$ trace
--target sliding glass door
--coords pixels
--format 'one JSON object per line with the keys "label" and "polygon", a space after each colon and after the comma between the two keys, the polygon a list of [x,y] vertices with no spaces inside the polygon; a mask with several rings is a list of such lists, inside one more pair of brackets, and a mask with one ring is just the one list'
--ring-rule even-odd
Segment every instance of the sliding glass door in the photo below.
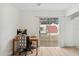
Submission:
{"label": "sliding glass door", "polygon": [[[53,46],[52,44],[53,44],[58,41],[57,38],[58,38],[58,34],[59,34],[58,27],[59,27],[59,24],[58,24],[58,18],[55,17],[53,18],[53,17],[42,17],[40,18],[40,44],[41,46]],[[51,43],[53,43],[51,44]]]}

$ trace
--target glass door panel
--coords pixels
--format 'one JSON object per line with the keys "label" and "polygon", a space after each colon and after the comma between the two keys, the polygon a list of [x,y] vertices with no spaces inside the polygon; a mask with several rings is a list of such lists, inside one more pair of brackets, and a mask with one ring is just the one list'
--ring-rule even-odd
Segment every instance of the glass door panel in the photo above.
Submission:
{"label": "glass door panel", "polygon": [[41,17],[40,20],[40,42],[50,42],[46,44],[48,44],[52,41],[55,41],[57,38],[58,32],[59,34],[58,29],[59,25],[58,22],[58,18],[54,17],[55,18],[49,17],[50,18],[46,17]]}

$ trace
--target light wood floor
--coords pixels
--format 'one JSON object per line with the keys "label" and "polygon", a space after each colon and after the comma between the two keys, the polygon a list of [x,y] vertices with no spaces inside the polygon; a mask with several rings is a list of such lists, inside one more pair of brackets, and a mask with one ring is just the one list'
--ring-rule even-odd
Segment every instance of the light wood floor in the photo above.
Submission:
{"label": "light wood floor", "polygon": [[[66,48],[54,47],[39,47],[38,52],[38,56],[79,56],[79,49],[75,48]],[[35,56],[35,51],[34,49],[33,54],[29,54],[28,56]]]}
{"label": "light wood floor", "polygon": [[40,47],[57,47],[58,45],[58,41],[40,41]]}

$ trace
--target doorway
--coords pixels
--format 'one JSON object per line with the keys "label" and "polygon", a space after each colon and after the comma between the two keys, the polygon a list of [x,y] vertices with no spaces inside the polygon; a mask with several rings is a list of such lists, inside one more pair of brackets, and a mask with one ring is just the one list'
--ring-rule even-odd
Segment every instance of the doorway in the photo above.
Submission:
{"label": "doorway", "polygon": [[39,35],[40,39],[40,46],[43,47],[57,47],[58,46],[58,42],[59,28],[58,20],[60,20],[56,17],[40,17],[40,29],[39,33],[40,37]]}

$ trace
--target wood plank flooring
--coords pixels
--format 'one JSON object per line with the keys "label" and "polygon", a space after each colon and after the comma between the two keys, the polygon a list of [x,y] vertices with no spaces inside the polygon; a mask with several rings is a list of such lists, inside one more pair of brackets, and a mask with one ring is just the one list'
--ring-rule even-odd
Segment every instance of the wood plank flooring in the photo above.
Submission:
{"label": "wood plank flooring", "polygon": [[[54,47],[39,47],[38,50],[38,56],[79,56],[79,49],[75,48],[66,48]],[[35,52],[36,52],[34,49],[33,54],[29,54],[28,52],[28,56],[35,56]]]}
{"label": "wood plank flooring", "polygon": [[41,41],[40,43],[40,47],[57,47],[58,45],[58,41]]}

